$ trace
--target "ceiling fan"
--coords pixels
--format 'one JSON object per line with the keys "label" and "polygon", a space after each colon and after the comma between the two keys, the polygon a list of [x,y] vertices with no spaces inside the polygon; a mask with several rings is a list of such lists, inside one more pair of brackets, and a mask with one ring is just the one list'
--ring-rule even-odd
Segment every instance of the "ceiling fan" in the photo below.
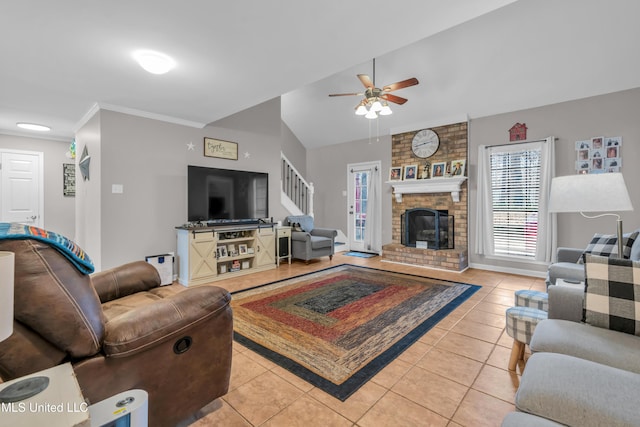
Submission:
{"label": "ceiling fan", "polygon": [[358,78],[366,88],[364,92],[358,93],[352,93],[330,94],[329,97],[342,96],[365,96],[356,108],[355,115],[363,115],[367,118],[372,119],[376,118],[380,115],[388,115],[393,113],[388,105],[388,101],[394,103],[401,105],[408,101],[407,99],[392,94],[389,92],[416,85],[420,82],[415,78],[411,78],[388,85],[382,87],[381,89],[375,86],[375,57],[373,60],[373,81],[367,74],[357,74]]}

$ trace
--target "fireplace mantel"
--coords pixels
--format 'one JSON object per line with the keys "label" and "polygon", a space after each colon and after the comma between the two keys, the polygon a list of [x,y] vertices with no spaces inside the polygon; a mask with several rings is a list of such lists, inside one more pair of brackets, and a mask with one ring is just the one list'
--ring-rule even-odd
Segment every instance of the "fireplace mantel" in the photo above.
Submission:
{"label": "fireplace mantel", "polygon": [[397,204],[402,203],[402,194],[440,193],[443,192],[450,192],[453,202],[460,202],[460,192],[461,186],[468,177],[462,176],[456,176],[454,177],[449,177],[425,179],[402,181],[388,181],[385,183],[392,185]]}

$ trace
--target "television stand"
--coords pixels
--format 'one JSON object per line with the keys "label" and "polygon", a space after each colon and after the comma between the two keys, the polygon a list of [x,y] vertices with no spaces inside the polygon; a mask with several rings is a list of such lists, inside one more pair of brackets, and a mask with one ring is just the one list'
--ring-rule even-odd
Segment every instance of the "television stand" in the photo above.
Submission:
{"label": "television stand", "polygon": [[245,225],[256,225],[261,223],[259,219],[252,219],[248,220],[229,220],[213,221],[203,222],[205,226],[213,228],[220,227],[234,226]]}
{"label": "television stand", "polygon": [[269,223],[262,224],[242,222],[234,225],[223,224],[193,227],[185,226],[177,227],[178,282],[187,287],[200,285],[233,277],[276,268],[275,224]]}

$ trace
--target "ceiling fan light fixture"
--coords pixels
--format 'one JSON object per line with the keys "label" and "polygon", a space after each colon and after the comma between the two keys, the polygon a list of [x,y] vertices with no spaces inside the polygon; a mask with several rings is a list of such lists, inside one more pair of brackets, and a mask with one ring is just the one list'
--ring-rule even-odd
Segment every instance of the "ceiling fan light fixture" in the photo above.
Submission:
{"label": "ceiling fan light fixture", "polygon": [[377,98],[376,98],[372,105],[371,106],[371,110],[375,112],[378,112],[382,110],[383,108],[382,104],[381,104]]}
{"label": "ceiling fan light fixture", "polygon": [[160,52],[149,50],[138,50],[133,53],[134,58],[143,69],[152,74],[164,74],[176,67],[176,63],[172,58],[165,54]]}
{"label": "ceiling fan light fixture", "polygon": [[355,114],[360,116],[362,115],[366,115],[368,112],[367,108],[362,104],[360,104],[356,109]]}
{"label": "ceiling fan light fixture", "polygon": [[382,89],[375,86],[375,57],[373,60],[373,80],[367,74],[356,74],[365,89],[362,93],[341,93],[329,94],[330,97],[351,96],[363,96],[355,109],[356,116],[363,116],[369,119],[376,119],[380,115],[384,116],[393,114],[388,102],[390,102],[401,105],[407,102],[407,99],[390,93],[391,92],[419,84],[417,78],[411,78],[396,82],[389,85],[382,86]]}
{"label": "ceiling fan light fixture", "polygon": [[378,114],[383,116],[390,115],[393,113],[387,102],[385,102],[382,107],[382,108],[378,113]]}

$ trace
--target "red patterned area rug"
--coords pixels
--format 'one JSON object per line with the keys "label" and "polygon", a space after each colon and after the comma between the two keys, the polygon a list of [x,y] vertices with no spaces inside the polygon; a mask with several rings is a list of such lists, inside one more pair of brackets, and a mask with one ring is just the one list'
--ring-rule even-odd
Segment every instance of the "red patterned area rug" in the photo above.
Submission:
{"label": "red patterned area rug", "polygon": [[233,300],[235,340],[337,398],[343,401],[453,310],[478,290],[480,286],[452,282],[354,265],[344,264],[338,266],[234,293]]}

